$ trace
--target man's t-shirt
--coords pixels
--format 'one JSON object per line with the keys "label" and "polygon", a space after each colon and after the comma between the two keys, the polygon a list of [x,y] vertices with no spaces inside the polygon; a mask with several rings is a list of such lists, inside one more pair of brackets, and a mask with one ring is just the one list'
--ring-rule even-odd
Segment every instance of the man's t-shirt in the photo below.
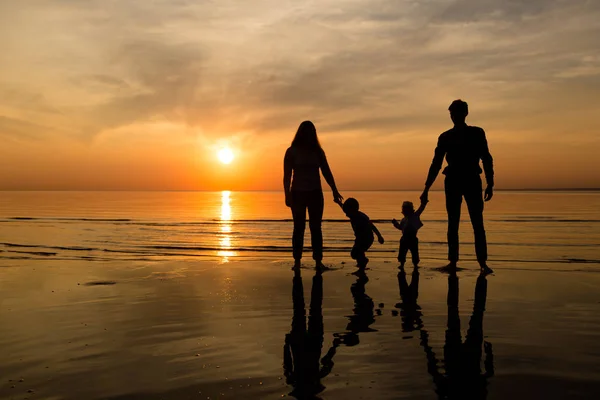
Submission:
{"label": "man's t-shirt", "polygon": [[488,185],[494,186],[493,159],[489,151],[488,145],[485,133],[483,129],[479,127],[466,125],[462,127],[455,127],[443,133],[439,137],[438,142],[426,182],[427,187],[431,186],[442,166],[445,157],[448,165],[442,173],[447,176],[460,176],[479,175],[482,171],[480,164],[481,160]]}

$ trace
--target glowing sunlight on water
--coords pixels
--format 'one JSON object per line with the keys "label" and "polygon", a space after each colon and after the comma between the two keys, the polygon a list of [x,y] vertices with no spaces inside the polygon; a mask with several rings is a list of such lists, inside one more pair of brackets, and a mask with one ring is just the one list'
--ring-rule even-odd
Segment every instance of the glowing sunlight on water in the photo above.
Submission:
{"label": "glowing sunlight on water", "polygon": [[231,222],[231,204],[230,191],[221,191],[221,213],[220,218],[221,222],[220,227],[220,238],[219,242],[220,250],[216,253],[221,258],[221,262],[225,263],[229,262],[229,258],[237,256],[236,252],[230,250],[231,248],[231,233],[232,229]]}
{"label": "glowing sunlight on water", "polygon": [[220,217],[221,221],[230,221],[231,219],[231,207],[230,202],[231,202],[230,198],[231,192],[229,191],[222,191],[221,194],[221,215]]}

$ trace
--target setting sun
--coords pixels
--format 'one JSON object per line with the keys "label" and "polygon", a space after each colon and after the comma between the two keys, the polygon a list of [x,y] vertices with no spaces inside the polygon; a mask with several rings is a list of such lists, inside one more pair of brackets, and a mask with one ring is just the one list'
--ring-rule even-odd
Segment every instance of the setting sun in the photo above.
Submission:
{"label": "setting sun", "polygon": [[234,157],[234,155],[232,151],[228,148],[224,148],[218,151],[218,158],[221,163],[225,164],[229,164],[233,161]]}

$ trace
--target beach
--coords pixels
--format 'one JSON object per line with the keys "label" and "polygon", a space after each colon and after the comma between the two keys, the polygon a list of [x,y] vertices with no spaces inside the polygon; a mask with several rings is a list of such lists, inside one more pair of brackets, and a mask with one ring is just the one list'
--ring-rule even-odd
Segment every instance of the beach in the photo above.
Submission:
{"label": "beach", "polygon": [[[294,273],[285,261],[216,263],[179,261],[170,263],[108,265],[67,262],[52,266],[41,262],[31,267],[3,267],[0,343],[2,350],[0,399],[98,399],[279,398],[288,396],[295,389],[286,382],[283,359],[286,336],[292,329]],[[600,392],[600,304],[597,291],[599,275],[583,272],[531,271],[506,266],[496,266],[497,274],[488,277],[482,327],[484,340],[493,346],[493,374],[486,378],[487,399],[568,398],[594,399]],[[366,279],[351,274],[356,268],[344,263],[322,274],[322,303],[323,333],[321,358],[326,355],[336,337],[351,334],[357,337],[336,347],[331,372],[321,379],[323,399],[361,399],[436,398],[434,379],[429,371],[423,333],[428,337],[427,345],[442,363],[448,325],[448,276],[428,267],[419,269],[418,302],[421,324],[410,324],[410,317],[404,317],[396,265],[376,262],[366,272]],[[458,273],[458,309],[463,342],[474,312],[474,293],[478,275],[474,265]],[[307,317],[309,313],[316,272],[309,268],[301,270]],[[406,270],[408,284],[414,277],[411,267]]]}
{"label": "beach", "polygon": [[[600,397],[600,311],[597,214],[591,213],[600,195],[592,193],[543,194],[549,204],[536,202],[536,193],[498,194],[498,205],[486,211],[493,274],[481,278],[473,254],[468,222],[461,224],[464,258],[455,277],[439,271],[444,258],[443,207],[433,192],[431,205],[424,215],[422,262],[417,274],[409,264],[400,275],[395,258],[398,237],[383,220],[391,210],[387,198],[412,198],[415,193],[364,194],[366,210],[380,225],[387,244],[374,246],[368,269],[361,275],[348,255],[352,232],[333,206],[327,205],[324,225],[327,272],[316,273],[306,252],[302,269],[293,272],[289,251],[290,224],[284,206],[270,207],[282,198],[279,194],[254,195],[257,200],[249,206],[244,194],[202,194],[183,204],[186,194],[168,195],[170,207],[155,207],[157,195],[139,195],[138,204],[117,195],[59,194],[50,200],[22,193],[20,202],[5,195],[1,204],[0,277],[0,399],[247,399],[306,398],[311,391],[322,399],[432,399],[464,392],[463,398],[511,399],[594,399]],[[560,216],[545,212],[557,204],[571,204]],[[76,198],[79,208],[61,205],[60,199]]]}

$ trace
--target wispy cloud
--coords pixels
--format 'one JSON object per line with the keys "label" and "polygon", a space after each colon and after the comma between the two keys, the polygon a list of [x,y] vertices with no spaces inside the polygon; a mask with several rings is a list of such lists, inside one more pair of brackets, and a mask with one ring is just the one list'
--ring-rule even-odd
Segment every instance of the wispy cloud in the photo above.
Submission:
{"label": "wispy cloud", "polygon": [[363,126],[373,131],[389,129],[390,121],[423,123],[427,113],[461,94],[483,100],[480,105],[484,110],[488,99],[495,107],[504,99],[514,101],[512,94],[528,89],[531,84],[550,85],[549,78],[597,77],[597,66],[590,59],[598,51],[600,8],[596,2],[551,0],[523,1],[462,0],[454,1],[405,1],[377,0],[366,6],[360,1],[287,2],[271,1],[246,2],[224,1],[75,1],[14,2],[4,5],[4,29],[12,33],[5,42],[11,50],[21,46],[8,64],[4,80],[12,79],[22,66],[37,79],[24,86],[49,99],[66,112],[84,115],[82,130],[100,131],[153,118],[175,119],[187,124],[215,126],[219,117],[245,130],[276,130],[282,120],[314,113],[331,127]]}

